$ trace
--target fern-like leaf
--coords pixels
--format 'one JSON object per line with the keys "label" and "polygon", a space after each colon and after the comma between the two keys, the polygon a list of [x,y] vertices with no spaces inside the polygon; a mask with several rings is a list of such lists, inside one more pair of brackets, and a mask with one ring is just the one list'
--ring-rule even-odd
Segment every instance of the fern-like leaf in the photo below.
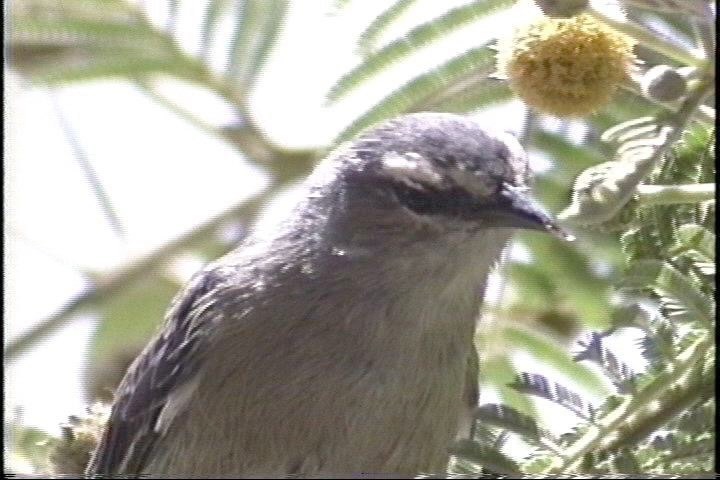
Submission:
{"label": "fern-like leaf", "polygon": [[578,176],[573,187],[573,196],[571,204],[558,217],[564,220],[581,225],[594,225],[608,222],[625,206],[634,194],[641,181],[650,174],[668,143],[673,129],[669,127],[661,127],[642,117],[620,125],[603,134],[604,141],[615,141],[619,143],[614,160],[590,167]]}
{"label": "fern-like leaf", "polygon": [[504,454],[499,449],[486,445],[480,445],[479,443],[468,440],[458,440],[450,449],[451,454],[462,458],[476,464],[481,465],[486,469],[491,471],[495,474],[506,475],[516,475],[521,471],[516,462]]}
{"label": "fern-like leaf", "polygon": [[619,393],[633,393],[634,387],[635,373],[624,363],[619,360],[608,348],[603,345],[602,337],[599,333],[593,332],[587,341],[582,340],[578,342],[583,349],[572,358],[577,361],[587,360],[593,362],[600,366],[616,386]]}
{"label": "fern-like leaf", "polygon": [[212,35],[218,21],[228,6],[230,0],[209,0],[205,9],[201,26],[201,31],[200,50],[199,54],[201,59],[206,60],[209,53]]}
{"label": "fern-like leaf", "polygon": [[594,408],[579,395],[566,387],[555,382],[552,382],[542,375],[525,372],[521,372],[516,379],[510,386],[518,391],[541,397],[551,401],[566,408],[582,419],[590,421],[594,418]]}
{"label": "fern-like leaf", "polygon": [[[461,54],[442,65],[428,72],[419,75],[390,94],[356,120],[339,135],[337,142],[341,142],[349,139],[361,130],[382,120],[398,114],[421,110],[431,109],[428,104],[433,102],[433,98],[445,96],[445,92],[469,77],[485,78],[492,66],[493,58],[493,53],[486,45]],[[508,88],[500,87],[499,91],[484,91],[486,103],[490,103],[494,100],[498,101],[502,99],[502,93]],[[498,93],[497,97],[493,97],[492,93]]]}
{"label": "fern-like leaf", "polygon": [[268,57],[268,53],[276,42],[288,7],[288,0],[275,0],[271,1],[259,0],[243,0],[239,5],[236,15],[237,18],[229,52],[227,74],[234,79],[241,91],[247,91],[251,89],[264,64]]}
{"label": "fern-like leaf", "polygon": [[391,24],[412,6],[417,0],[397,0],[396,2],[375,18],[361,34],[358,43],[361,51],[368,53],[373,49],[379,35]]}
{"label": "fern-like leaf", "polygon": [[580,385],[595,393],[606,394],[607,390],[602,380],[596,373],[585,366],[574,361],[561,346],[548,338],[536,333],[531,333],[515,325],[507,325],[503,330],[503,336],[508,342],[521,350],[527,352],[538,360],[554,367]]}
{"label": "fern-like leaf", "polygon": [[643,260],[637,262],[630,267],[623,280],[623,287],[630,289],[640,289],[649,287],[660,297],[661,301],[674,319],[696,321],[702,324],[711,325],[714,318],[715,310],[714,301],[702,292],[693,280],[680,272],[673,266],[666,262],[658,260]]}
{"label": "fern-like leaf", "polygon": [[[89,2],[78,0],[63,2],[44,0],[29,0],[13,12],[10,47],[13,58],[12,66],[39,82],[50,83],[69,82],[115,76],[131,78],[159,72],[171,74],[182,78],[195,79],[198,74],[198,65],[175,46],[169,33],[156,29],[144,16],[138,7],[114,0],[103,2]],[[36,61],[38,56],[43,60]]]}
{"label": "fern-like leaf", "polygon": [[512,4],[513,0],[480,0],[453,9],[439,17],[416,27],[403,37],[388,44],[338,80],[328,94],[328,99],[334,102],[354,89],[365,79],[376,74],[394,62],[400,59],[446,34],[466,24],[484,17]]}
{"label": "fern-like leaf", "polygon": [[549,436],[550,434],[541,430],[537,423],[533,418],[523,414],[508,406],[500,404],[486,404],[476,408],[473,414],[474,418],[482,423],[495,426],[517,433],[526,439],[537,442],[540,440],[541,435],[545,435]]}

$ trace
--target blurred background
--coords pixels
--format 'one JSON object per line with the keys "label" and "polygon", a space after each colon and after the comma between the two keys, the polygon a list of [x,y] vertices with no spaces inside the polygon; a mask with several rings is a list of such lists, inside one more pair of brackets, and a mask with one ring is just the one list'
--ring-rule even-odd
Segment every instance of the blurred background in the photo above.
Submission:
{"label": "blurred background", "polygon": [[[126,367],[157,328],[173,295],[203,264],[229,251],[249,230],[273,223],[294,203],[295,187],[330,149],[375,122],[403,112],[432,110],[467,113],[486,125],[515,133],[529,150],[538,198],[554,213],[570,204],[573,181],[579,173],[612,157],[616,147],[600,141],[601,133],[615,124],[668,110],[631,89],[620,89],[612,103],[585,119],[565,120],[531,111],[495,73],[492,42],[525,16],[541,14],[530,2],[401,0],[397,1],[169,0],[15,0],[7,3],[6,33],[5,220],[5,456],[14,472],[38,470],[37,452],[62,433],[61,424],[97,399],[109,400]],[[604,344],[633,376],[646,371],[649,361],[641,345],[648,333],[633,322],[658,310],[658,300],[649,295],[631,303],[614,289],[626,262],[617,230],[576,228],[577,241],[570,244],[533,233],[518,235],[492,279],[477,341],[481,354],[481,404],[507,404],[517,411],[545,422],[552,435],[560,436],[584,417],[560,402],[511,386],[526,371],[569,386],[582,397],[580,409],[599,405],[623,383],[603,373],[603,358],[577,361],[576,341],[602,331]],[[639,2],[592,1],[592,7],[614,23],[631,22],[692,58],[704,58],[694,19],[671,9],[648,10]],[[680,65],[678,59],[640,45],[635,54],[645,63]],[[704,98],[706,123],[714,96]]]}

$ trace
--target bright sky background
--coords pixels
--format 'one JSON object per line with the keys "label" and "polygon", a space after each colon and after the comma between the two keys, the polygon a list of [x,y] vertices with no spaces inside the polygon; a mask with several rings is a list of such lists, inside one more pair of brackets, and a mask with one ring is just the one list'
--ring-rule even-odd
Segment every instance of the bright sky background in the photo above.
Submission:
{"label": "bright sky background", "polygon": [[[6,93],[5,220],[6,233],[5,322],[6,342],[64,304],[86,285],[78,270],[107,271],[182,234],[210,216],[255,194],[267,185],[267,174],[244,161],[225,141],[209,136],[154,102],[126,81],[110,80],[79,84],[53,90],[29,86],[13,72],[7,73]],[[252,112],[269,137],[280,144],[293,148],[324,146],[360,111],[409,78],[410,73],[475,45],[507,29],[515,17],[498,18],[472,23],[367,83],[341,103],[327,108],[324,96],[333,82],[357,63],[354,39],[387,2],[356,0],[339,12],[330,7],[335,0],[293,2],[283,35],[252,98]],[[88,316],[73,323],[6,368],[6,416],[21,404],[25,423],[58,434],[58,425],[70,415],[84,412],[80,372],[88,338],[95,321]],[[114,235],[96,203],[60,125],[60,111],[101,178],[128,232],[124,243]],[[191,86],[168,80],[157,80],[162,91],[212,125],[222,125],[232,120],[231,111],[218,99]],[[422,19],[435,16],[464,1],[419,0],[380,41],[396,38]],[[206,1],[183,1],[178,25],[179,41],[188,52],[198,51],[198,27]],[[478,117],[496,128],[517,132],[521,126],[523,106],[515,102]],[[233,25],[228,21],[219,28],[211,62],[221,72],[226,53],[219,46],[226,45]],[[165,1],[152,1],[150,13],[157,25],[165,24]],[[532,156],[534,169],[550,168],[547,158]],[[561,431],[569,426],[558,420],[569,414],[554,415],[553,428]],[[628,336],[617,347],[632,355]],[[516,259],[528,254],[520,246],[513,250]],[[623,354],[624,360],[632,365],[635,360]],[[519,362],[536,362],[521,356]],[[283,196],[284,202],[292,201],[292,196]]]}

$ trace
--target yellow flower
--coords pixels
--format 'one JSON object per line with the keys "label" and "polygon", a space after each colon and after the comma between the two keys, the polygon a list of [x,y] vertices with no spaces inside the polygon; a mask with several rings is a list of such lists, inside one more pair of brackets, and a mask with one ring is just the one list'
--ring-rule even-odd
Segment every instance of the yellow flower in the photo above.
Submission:
{"label": "yellow flower", "polygon": [[633,52],[633,42],[626,36],[600,23],[586,13],[569,19],[559,19],[543,18],[536,22],[517,29],[510,38],[498,42],[498,73],[507,77],[511,88],[528,104],[540,111],[559,116],[580,117],[594,112],[609,102],[619,84],[626,78],[635,58]]}

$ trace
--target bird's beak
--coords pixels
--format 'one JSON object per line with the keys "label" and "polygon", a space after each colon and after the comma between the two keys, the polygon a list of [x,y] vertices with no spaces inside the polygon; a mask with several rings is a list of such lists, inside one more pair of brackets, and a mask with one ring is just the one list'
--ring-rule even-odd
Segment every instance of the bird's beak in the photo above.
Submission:
{"label": "bird's beak", "polygon": [[504,183],[500,191],[500,200],[498,206],[498,219],[500,222],[499,226],[514,228],[546,231],[553,234],[561,239],[571,241],[574,237],[563,230],[552,216],[527,193],[527,189],[514,186]]}

